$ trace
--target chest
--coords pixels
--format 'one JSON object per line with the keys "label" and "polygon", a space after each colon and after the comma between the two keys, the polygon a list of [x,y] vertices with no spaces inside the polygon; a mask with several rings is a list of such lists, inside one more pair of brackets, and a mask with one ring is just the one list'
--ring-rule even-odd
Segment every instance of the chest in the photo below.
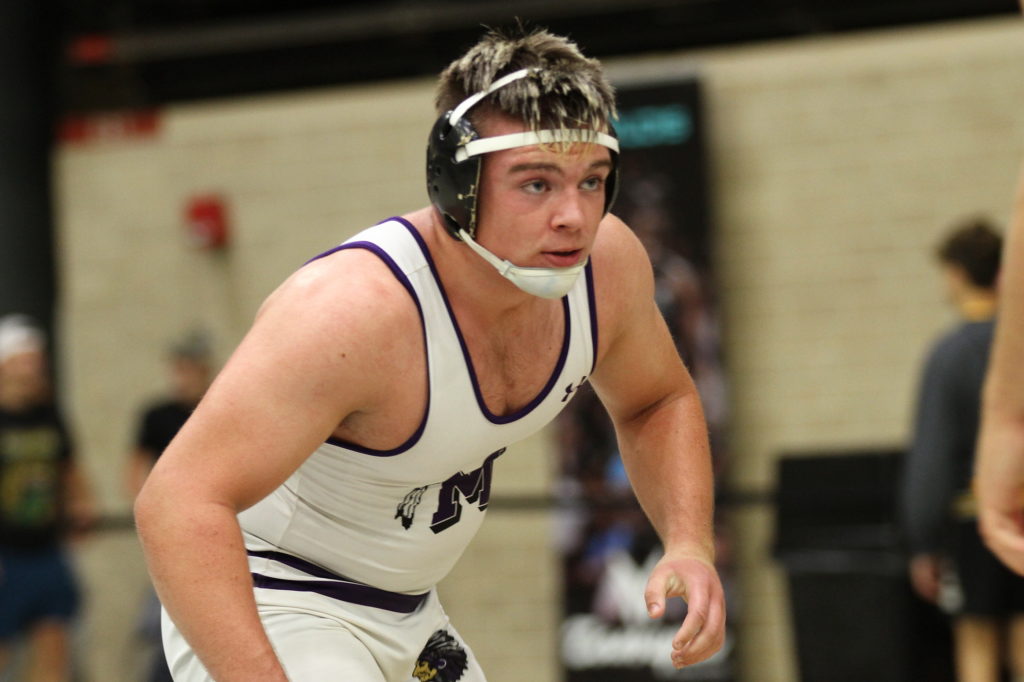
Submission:
{"label": "chest", "polygon": [[568,308],[559,304],[552,315],[525,325],[486,325],[460,320],[457,334],[428,334],[429,352],[419,339],[402,345],[402,350],[388,355],[390,361],[380,368],[380,399],[377,409],[350,417],[335,432],[335,438],[376,450],[401,448],[423,423],[428,409],[434,419],[440,419],[449,438],[460,425],[468,427],[470,423],[505,423],[518,420],[524,410],[533,407],[555,391],[562,397],[561,387],[553,387],[570,354],[569,342],[570,328]]}
{"label": "chest", "polygon": [[465,353],[468,366],[486,410],[494,415],[505,416],[521,410],[541,395],[561,365],[568,346],[569,322],[560,305],[543,316],[521,323],[509,321],[495,325],[464,324]]}
{"label": "chest", "polygon": [[517,412],[533,401],[544,389],[556,367],[562,348],[561,335],[554,337],[542,336],[532,339],[515,338],[499,344],[481,343],[469,349],[471,365],[484,405],[491,414],[502,416]]}

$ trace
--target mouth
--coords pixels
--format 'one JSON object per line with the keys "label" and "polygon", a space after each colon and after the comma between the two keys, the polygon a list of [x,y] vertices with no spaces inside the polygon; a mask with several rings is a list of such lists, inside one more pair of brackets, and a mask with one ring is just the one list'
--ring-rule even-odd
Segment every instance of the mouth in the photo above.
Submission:
{"label": "mouth", "polygon": [[545,259],[552,267],[570,267],[579,263],[583,254],[583,249],[573,249],[571,250],[554,250],[542,252]]}

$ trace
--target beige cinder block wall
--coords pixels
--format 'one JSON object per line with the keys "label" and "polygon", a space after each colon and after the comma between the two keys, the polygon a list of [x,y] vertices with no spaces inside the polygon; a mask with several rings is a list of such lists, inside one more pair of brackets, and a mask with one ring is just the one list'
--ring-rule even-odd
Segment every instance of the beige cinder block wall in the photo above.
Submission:
{"label": "beige cinder block wall", "polygon": [[[951,321],[933,260],[934,246],[955,220],[981,212],[1005,223],[1024,150],[1024,20],[1012,19],[817,40],[716,53],[706,60],[718,233],[717,265],[721,275],[728,361],[734,386],[733,485],[743,489],[771,488],[775,457],[786,450],[901,445],[906,441],[919,368],[927,345]],[[738,556],[746,610],[742,641],[746,680],[796,681],[781,575],[767,558],[772,516],[756,508],[733,514],[739,534]]]}
{"label": "beige cinder block wall", "polygon": [[[697,69],[705,83],[717,233],[716,265],[720,279],[734,407],[732,483],[744,489],[771,489],[774,456],[789,449],[900,444],[905,439],[917,366],[927,341],[948,321],[929,251],[953,218],[981,211],[1005,221],[1017,168],[1024,153],[1024,78],[1024,24],[1012,18],[608,62],[615,78],[644,78]],[[159,133],[148,139],[103,141],[59,149],[57,163],[63,296],[64,394],[89,467],[108,512],[128,509],[118,481],[137,406],[161,385],[160,349],[182,328],[199,323],[214,331],[222,358],[237,343],[262,299],[305,259],[369,223],[422,205],[423,144],[430,120],[431,83],[418,81],[172,107],[162,112]],[[541,513],[495,513],[443,589],[449,612],[496,680],[555,680],[558,561],[547,550],[548,518]],[[747,682],[789,682],[796,679],[781,576],[768,559],[770,513],[756,508],[734,512],[745,607],[742,637]],[[145,581],[132,539],[104,536],[77,551],[92,600],[83,635],[89,644],[87,666],[96,679],[124,679],[134,603],[114,596]],[[183,237],[183,210],[187,197],[213,191],[225,196],[234,230],[232,247],[222,255],[191,251]],[[545,491],[552,460],[544,433],[498,462],[495,495]]]}

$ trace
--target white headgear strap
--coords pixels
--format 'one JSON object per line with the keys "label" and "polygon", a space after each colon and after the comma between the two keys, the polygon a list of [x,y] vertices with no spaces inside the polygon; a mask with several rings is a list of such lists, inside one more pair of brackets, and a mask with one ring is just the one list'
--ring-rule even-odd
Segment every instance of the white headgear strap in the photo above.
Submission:
{"label": "white headgear strap", "polygon": [[[461,146],[456,150],[455,161],[460,163],[471,157],[486,153],[519,147],[543,144],[582,142],[600,144],[618,153],[619,149],[618,139],[610,135],[586,129],[565,129],[563,130],[550,130],[530,131],[473,140]],[[483,98],[510,83],[542,70],[538,68],[524,68],[508,74],[496,80],[487,88],[465,99],[454,109],[449,117],[449,124],[454,126],[475,105]]]}
{"label": "white headgear strap", "polygon": [[522,131],[521,132],[473,140],[461,146],[456,150],[455,157],[456,162],[461,162],[471,157],[491,152],[526,146],[561,143],[597,143],[618,153],[619,149],[618,140],[609,134],[583,129]]}

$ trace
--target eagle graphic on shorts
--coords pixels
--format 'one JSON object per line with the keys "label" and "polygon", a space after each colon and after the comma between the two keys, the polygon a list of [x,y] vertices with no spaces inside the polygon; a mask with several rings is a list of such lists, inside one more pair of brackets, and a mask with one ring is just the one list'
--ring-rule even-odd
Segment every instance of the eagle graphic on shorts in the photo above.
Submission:
{"label": "eagle graphic on shorts", "polygon": [[421,682],[456,682],[461,679],[467,667],[467,655],[465,650],[456,639],[443,630],[438,630],[429,639],[424,649],[420,654],[412,675]]}

